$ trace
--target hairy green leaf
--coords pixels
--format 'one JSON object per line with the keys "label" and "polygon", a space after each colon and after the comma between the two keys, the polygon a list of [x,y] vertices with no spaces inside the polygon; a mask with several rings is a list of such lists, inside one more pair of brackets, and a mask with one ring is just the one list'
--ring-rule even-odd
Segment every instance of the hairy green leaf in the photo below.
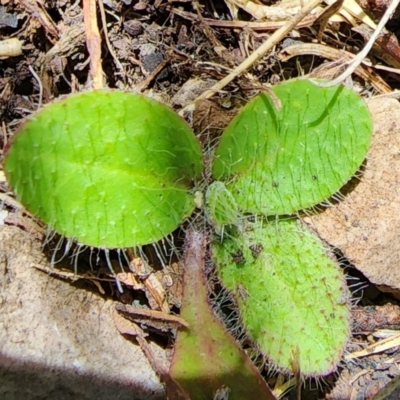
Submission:
{"label": "hairy green leaf", "polygon": [[256,214],[273,215],[289,214],[315,205],[328,198],[341,188],[354,174],[362,163],[369,147],[372,130],[371,116],[365,103],[355,92],[342,86],[323,88],[313,85],[310,81],[296,79],[271,88],[282,104],[280,109],[275,106],[276,102],[266,93],[259,95],[244,107],[225,130],[215,154],[213,174],[216,179],[224,181],[242,211]]}
{"label": "hairy green leaf", "polygon": [[342,271],[328,255],[322,243],[298,221],[292,220],[263,221],[257,220],[239,227],[238,231],[225,235],[224,242],[217,241],[212,244],[213,255],[219,277],[226,288],[233,294],[238,306],[242,323],[245,327],[249,337],[260,350],[267,355],[271,362],[280,368],[292,370],[298,365],[302,374],[309,376],[325,375],[333,371],[340,360],[350,331],[349,323],[350,319],[348,300],[348,291]]}
{"label": "hairy green leaf", "polygon": [[100,90],[73,95],[48,105],[26,122],[14,139],[5,159],[5,171],[9,182],[19,199],[26,208],[59,233],[86,245],[107,248],[119,248],[141,245],[156,241],[173,231],[194,210],[194,198],[189,192],[194,179],[199,178],[203,166],[200,145],[186,123],[166,106],[143,96],[119,91]]}

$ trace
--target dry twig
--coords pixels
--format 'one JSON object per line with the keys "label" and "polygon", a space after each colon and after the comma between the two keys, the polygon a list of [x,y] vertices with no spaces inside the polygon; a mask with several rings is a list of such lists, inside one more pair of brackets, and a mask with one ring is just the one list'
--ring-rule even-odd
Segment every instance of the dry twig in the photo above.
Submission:
{"label": "dry twig", "polygon": [[36,80],[38,84],[39,88],[39,97],[37,109],[39,110],[41,108],[43,96],[43,86],[41,81],[39,77],[31,66],[29,64],[28,68],[31,73]]}
{"label": "dry twig", "polygon": [[[246,21],[234,20],[230,21],[226,20],[216,20],[208,18],[202,18],[201,22],[209,26],[230,29],[250,29],[256,31],[261,31],[276,30],[280,28],[288,22],[286,21],[263,21],[259,22],[253,21]],[[312,26],[317,19],[321,16],[324,10],[319,10],[315,14],[306,16],[302,21],[298,23],[297,27],[300,28]],[[192,13],[176,8],[170,10],[175,14],[187,20],[194,21],[199,21],[199,17]]]}
{"label": "dry twig", "polygon": [[124,69],[122,65],[117,57],[111,44],[109,39],[107,27],[106,18],[103,2],[102,0],[98,0],[98,3],[100,11],[104,34],[107,46],[108,49],[111,55],[120,71],[120,74],[124,76]]}
{"label": "dry twig", "polygon": [[96,8],[96,0],[84,0],[83,3],[84,19],[86,30],[86,41],[88,50],[90,57],[90,74],[92,81],[92,87],[95,89],[99,89],[103,88],[103,72],[101,62],[101,39],[97,23]]}
{"label": "dry twig", "polygon": [[175,324],[177,328],[178,326],[189,327],[189,324],[182,318],[178,316],[170,314],[160,311],[136,307],[128,305],[124,305],[118,304],[116,306],[116,310],[122,313],[128,314],[133,317],[144,317],[160,321]]}
{"label": "dry twig", "polygon": [[[324,45],[308,43],[289,46],[282,50],[280,54],[280,58],[283,62],[295,56],[308,55],[313,55],[335,61],[343,63],[351,61],[354,57],[352,53],[342,50],[335,49]],[[390,93],[392,90],[388,84],[377,74],[373,70],[370,66],[360,65],[355,71],[355,73],[367,82],[368,82],[380,93]],[[321,68],[325,71],[332,69],[322,64]],[[322,77],[316,74],[317,70],[314,70],[311,74],[315,77]],[[337,69],[338,65],[337,64],[331,67]],[[326,77],[326,72],[323,77]]]}
{"label": "dry twig", "polygon": [[170,55],[165,59],[152,71],[150,75],[137,85],[136,89],[140,92],[141,92],[147,88],[147,87],[156,77],[166,66],[171,60],[172,56]]}
{"label": "dry twig", "polygon": [[317,38],[318,42],[321,42],[323,33],[330,18],[335,14],[342,8],[344,1],[345,0],[336,0],[336,1],[325,8],[323,12],[318,18],[315,22],[315,24],[319,24],[320,26],[318,31]]}
{"label": "dry twig", "polygon": [[341,74],[336,78],[331,81],[327,82],[313,82],[316,86],[323,87],[331,87],[341,83],[351,75],[362,62],[369,53],[377,38],[380,34],[384,27],[395,11],[400,3],[400,0],[392,0],[392,2],[381,19],[377,27],[362,51],[349,63],[347,69]]}
{"label": "dry twig", "polygon": [[351,360],[355,358],[363,357],[382,352],[391,349],[400,345],[400,333],[395,334],[395,335],[372,344],[361,350],[353,352],[354,353],[349,354],[344,358],[347,360]]}

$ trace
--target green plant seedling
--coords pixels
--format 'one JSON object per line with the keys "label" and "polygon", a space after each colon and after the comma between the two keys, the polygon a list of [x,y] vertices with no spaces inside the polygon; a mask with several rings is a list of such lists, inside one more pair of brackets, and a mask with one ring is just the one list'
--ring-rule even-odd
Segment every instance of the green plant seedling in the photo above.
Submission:
{"label": "green plant seedling", "polygon": [[213,174],[216,180],[224,181],[234,197],[241,211],[255,214],[272,215],[290,214],[315,205],[328,198],[342,187],[355,173],[363,161],[370,143],[372,127],[371,117],[364,101],[353,91],[342,86],[323,88],[313,85],[310,81],[296,79],[271,88],[282,104],[280,109],[276,108],[273,101],[266,93],[258,96],[249,103],[244,108],[233,120],[224,132],[219,145],[216,150],[213,168]]}
{"label": "green plant seedling", "polygon": [[[202,157],[199,143],[184,121],[165,106],[142,96],[117,91],[101,90],[71,96],[48,105],[29,120],[14,138],[6,156],[5,169],[9,183],[14,189],[19,200],[32,212],[60,234],[86,245],[105,248],[124,248],[155,242],[173,231],[194,210],[195,200],[189,189],[202,173]],[[214,315],[208,303],[204,271],[205,257],[191,248],[186,253],[189,270],[185,277],[186,286],[182,315],[190,323],[190,329],[179,333],[171,374],[194,399],[211,399],[215,392],[226,386],[232,393],[231,399],[241,399],[247,396],[271,400],[275,399],[261,375],[244,352]],[[193,237],[203,237],[199,250],[206,252],[205,233],[193,233]],[[236,222],[233,209],[227,218],[223,217],[218,223]]]}
{"label": "green plant seedling", "polygon": [[307,376],[325,375],[333,371],[341,357],[348,338],[350,313],[347,300],[348,294],[343,275],[340,269],[328,255],[322,243],[297,220],[266,221],[258,219],[254,222],[247,221],[241,228],[226,235],[223,243],[216,240],[213,244],[213,252],[219,276],[224,285],[233,295],[240,311],[241,321],[245,327],[249,337],[274,365],[287,370],[293,370],[294,365],[299,365],[301,373]]}
{"label": "green plant seedling", "polygon": [[[365,103],[352,91],[343,87],[320,88],[305,80],[293,80],[272,88],[282,105],[278,110],[268,95],[262,94],[246,105],[224,132],[215,154],[213,173],[216,179],[222,179],[241,213],[254,214],[255,223],[241,223],[227,228],[222,241],[219,236],[212,246],[218,275],[224,285],[235,297],[244,326],[257,347],[279,368],[294,369],[294,365],[299,365],[302,374],[309,376],[325,375],[334,370],[341,357],[349,332],[349,313],[343,275],[317,238],[296,222],[278,217],[312,207],[333,195],[351,178],[363,161],[369,146],[372,132],[371,116]],[[210,220],[216,219],[215,213]]]}
{"label": "green plant seedling", "polygon": [[[279,367],[292,370],[298,364],[303,375],[316,376],[330,373],[338,363],[349,333],[349,311],[343,275],[320,241],[299,222],[278,217],[312,207],[333,195],[357,171],[364,158],[370,142],[371,118],[363,101],[353,92],[343,87],[319,88],[304,80],[294,80],[272,88],[282,106],[277,108],[267,94],[262,94],[247,105],[227,128],[216,151],[212,172],[216,180],[206,191],[206,213],[218,236],[211,247],[219,278],[236,299],[242,321],[250,338]],[[99,90],[73,95],[48,105],[25,123],[7,151],[4,168],[8,180],[22,204],[57,232],[82,244],[106,249],[132,247],[154,242],[174,231],[195,208],[194,183],[200,181],[203,165],[200,145],[186,123],[167,107],[140,95],[110,90]],[[185,266],[190,269],[185,278],[183,317],[189,322],[190,330],[178,332],[171,374],[193,398],[208,398],[225,385],[232,389],[231,398],[271,398],[270,393],[235,341],[225,332],[208,307],[204,270],[206,241],[194,237],[186,242]],[[240,377],[246,377],[246,386],[240,382]],[[245,218],[251,214],[253,222]]]}
{"label": "green plant seedling", "polygon": [[26,122],[15,137],[6,155],[4,168],[8,180],[22,204],[31,212],[63,236],[75,239],[81,244],[103,248],[122,248],[142,245],[157,241],[174,230],[194,210],[194,198],[190,191],[194,180],[198,179],[202,170],[202,157],[199,143],[186,123],[170,109],[155,101],[140,95],[125,92],[106,90],[97,90],[70,96],[48,105]]}

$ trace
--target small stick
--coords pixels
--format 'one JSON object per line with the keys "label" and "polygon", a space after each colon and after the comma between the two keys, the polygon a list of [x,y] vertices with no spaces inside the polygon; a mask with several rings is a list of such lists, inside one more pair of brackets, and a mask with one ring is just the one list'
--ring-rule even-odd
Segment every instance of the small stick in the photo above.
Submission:
{"label": "small stick", "polygon": [[[229,29],[250,29],[256,31],[276,30],[282,27],[287,21],[267,21],[263,22],[241,21],[234,20],[232,21],[222,20],[218,20],[207,18],[203,18],[203,23],[209,26],[219,27]],[[300,28],[307,27],[313,25],[316,20],[322,15],[323,11],[322,10],[311,16],[307,16],[299,23],[297,27]],[[192,21],[197,21],[199,20],[198,16],[192,13],[188,12],[175,8],[170,10],[175,14],[180,16],[185,19]]]}
{"label": "small stick", "polygon": [[39,96],[38,105],[37,109],[39,110],[41,108],[43,95],[43,86],[41,81],[39,77],[31,66],[29,64],[28,68],[31,73],[36,80],[38,84],[39,88]]}
{"label": "small stick", "polygon": [[182,318],[178,316],[166,313],[162,311],[146,309],[139,308],[128,305],[121,305],[116,305],[116,310],[120,312],[139,317],[146,317],[150,319],[158,320],[158,321],[174,323],[181,326],[189,327],[189,324]]}
{"label": "small stick", "polygon": [[103,2],[102,0],[98,0],[98,3],[100,11],[102,24],[103,25],[104,33],[105,38],[107,47],[117,66],[120,71],[120,74],[123,75],[124,73],[124,69],[122,65],[117,57],[111,44],[109,38],[107,27],[106,17]]}
{"label": "small stick", "polygon": [[274,46],[304,18],[319,4],[320,4],[322,0],[312,0],[304,6],[299,13],[279,29],[272,34],[266,41],[245,60],[228,75],[212,87],[204,92],[190,104],[179,111],[181,116],[187,111],[191,109],[192,104],[200,100],[207,99],[223,88],[239,75],[250,67],[261,58]]}
{"label": "small stick", "polygon": [[90,75],[92,79],[92,85],[93,89],[103,89],[103,72],[101,62],[101,39],[97,23],[96,8],[96,0],[83,0],[83,5],[84,19],[86,30],[86,41],[90,59]]}
{"label": "small stick", "polygon": [[323,33],[325,29],[330,18],[335,14],[342,8],[344,1],[345,0],[336,0],[335,2],[329,5],[325,8],[323,12],[314,23],[315,25],[319,24],[320,25],[317,36],[317,41],[321,44],[322,40]]}
{"label": "small stick", "polygon": [[[301,55],[310,54],[336,61],[334,65],[343,65],[343,63],[350,62],[354,59],[354,54],[343,50],[334,49],[327,46],[313,43],[306,43],[299,45],[294,45],[287,47],[280,52],[280,60],[285,61],[293,57]],[[363,63],[353,72],[361,77],[364,81],[369,82],[373,87],[376,90],[380,93],[389,93],[393,91],[388,84],[378,75],[374,73],[372,67],[377,68],[378,66],[374,66],[363,61]],[[318,68],[312,71],[312,73],[315,78],[322,77],[317,74]]]}
{"label": "small stick", "polygon": [[384,27],[395,11],[400,3],[400,0],[392,0],[392,2],[381,19],[377,27],[362,51],[349,63],[347,69],[343,73],[333,80],[328,82],[320,82],[312,81],[316,86],[326,88],[334,86],[341,83],[351,75],[362,62],[369,53],[377,38],[380,34]]}
{"label": "small stick", "polygon": [[151,74],[140,83],[137,85],[136,89],[140,92],[141,92],[147,88],[147,87],[166,66],[171,60],[172,56],[170,55],[165,59],[153,70]]}
{"label": "small stick", "polygon": [[0,193],[0,203],[4,203],[8,206],[13,208],[17,211],[22,210],[23,208],[23,206],[16,200],[5,193]]}

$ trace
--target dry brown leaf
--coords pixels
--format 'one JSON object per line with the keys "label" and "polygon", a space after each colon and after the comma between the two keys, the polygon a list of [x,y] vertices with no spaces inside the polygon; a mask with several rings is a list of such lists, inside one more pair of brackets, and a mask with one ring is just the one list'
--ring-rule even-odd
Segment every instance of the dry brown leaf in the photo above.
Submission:
{"label": "dry brown leaf", "polygon": [[130,264],[130,268],[134,275],[135,274],[138,279],[142,281],[145,289],[145,293],[148,300],[149,304],[152,309],[159,309],[168,314],[170,310],[166,296],[166,292],[162,284],[157,277],[150,266],[143,259],[139,257],[131,257]]}
{"label": "dry brown leaf", "polygon": [[144,289],[144,285],[140,282],[138,280],[133,273],[129,272],[127,273],[123,272],[117,274],[117,277],[121,283],[125,284],[126,286],[131,287],[135,290],[142,290]]}

